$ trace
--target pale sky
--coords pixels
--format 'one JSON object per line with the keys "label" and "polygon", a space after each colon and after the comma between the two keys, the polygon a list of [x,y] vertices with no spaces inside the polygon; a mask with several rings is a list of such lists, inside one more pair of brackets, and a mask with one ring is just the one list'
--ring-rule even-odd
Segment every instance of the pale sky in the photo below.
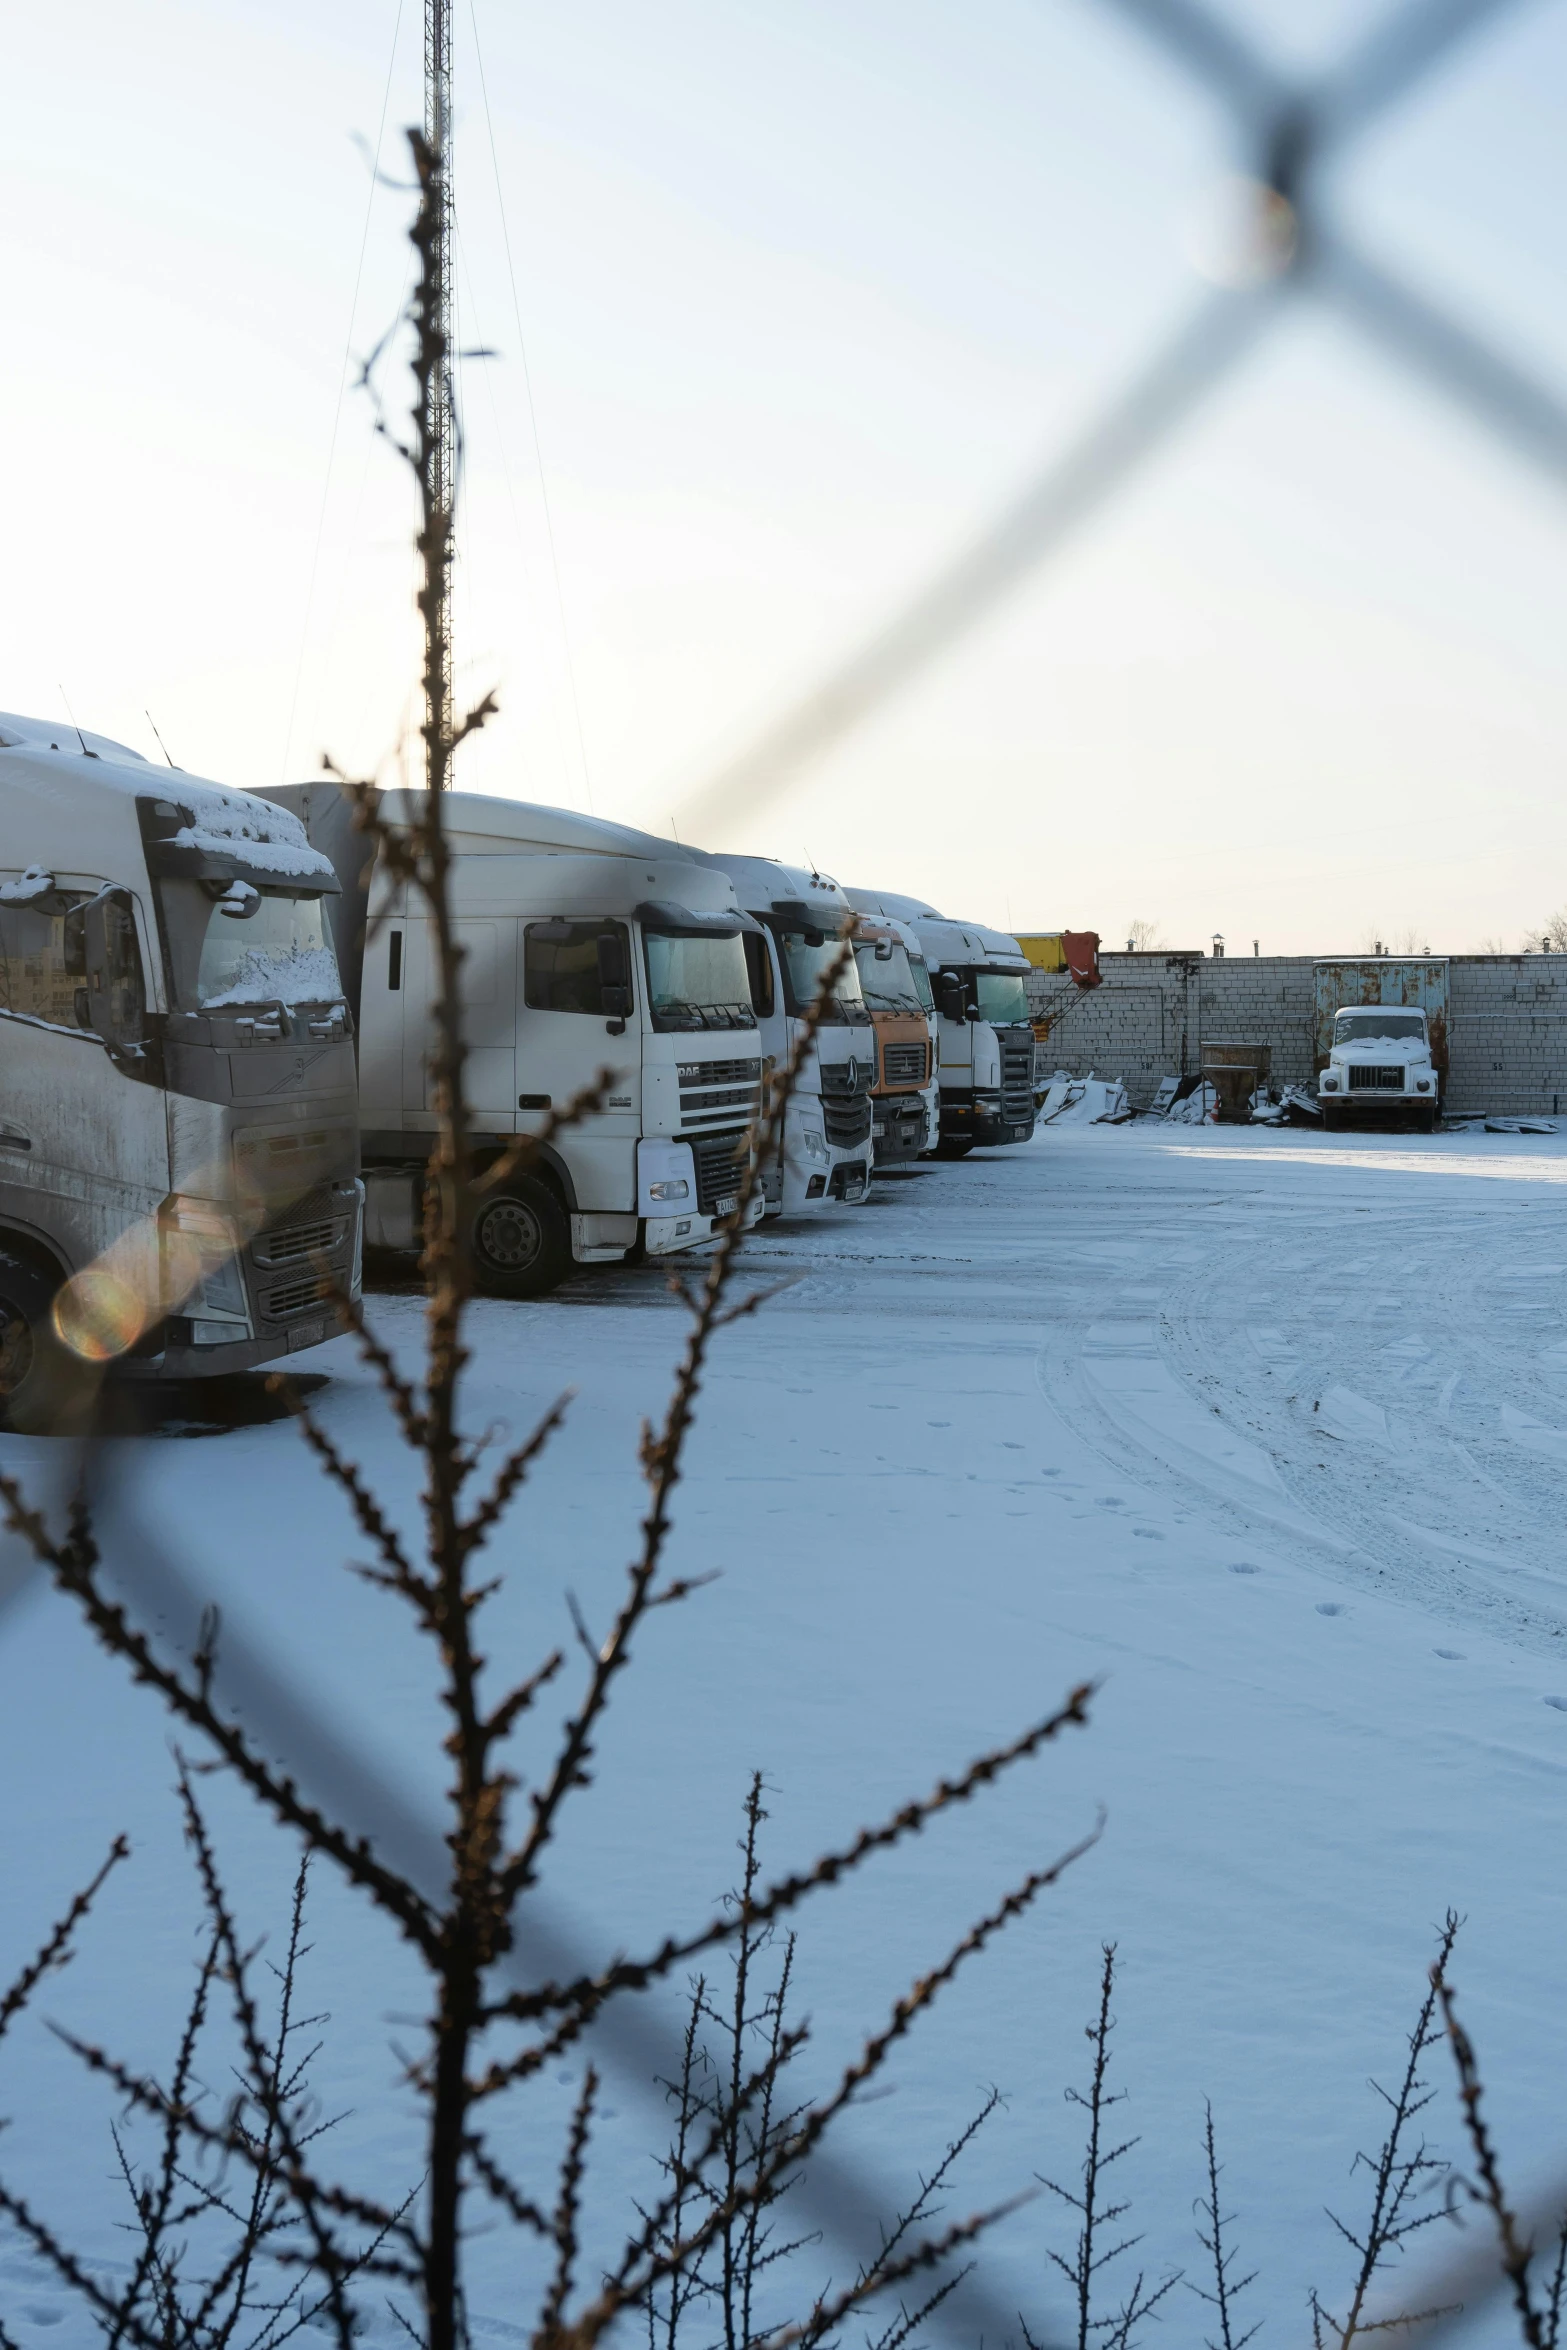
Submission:
{"label": "pale sky", "polygon": [[[665,829],[679,800],[935,568],[1110,395],[1200,292],[1191,227],[1233,154],[1219,109],[1093,0],[573,0],[455,0],[463,336],[500,354],[464,370],[469,452],[456,609],[463,680],[501,693],[501,720],[465,754],[460,781]],[[1173,944],[1327,952],[1417,931],[1439,952],[1516,943],[1567,897],[1567,495],[1328,318],[1305,308],[1068,550],[781,799],[702,845],[776,854],[1009,927],[1094,927],[1112,944],[1141,916]],[[367,173],[386,101],[385,170],[403,176],[400,127],[419,112],[420,0],[109,5],[61,0],[9,20],[6,140],[4,707],[78,720],[155,753],[149,711],[181,765],[251,789],[388,754],[412,708],[410,496],[343,361],[376,341],[401,299],[407,197]],[[1504,11],[1344,164],[1333,199],[1363,238],[1567,391],[1567,5]],[[1328,59],[1373,10],[1232,5],[1276,55]]]}

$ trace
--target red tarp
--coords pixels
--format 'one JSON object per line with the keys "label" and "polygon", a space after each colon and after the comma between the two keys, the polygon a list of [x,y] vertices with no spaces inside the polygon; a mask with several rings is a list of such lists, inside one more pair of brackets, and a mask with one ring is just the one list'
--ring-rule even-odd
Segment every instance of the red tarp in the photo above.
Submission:
{"label": "red tarp", "polygon": [[1084,989],[1096,987],[1103,981],[1098,961],[1100,938],[1098,933],[1064,931],[1062,935],[1062,945],[1068,971],[1075,984]]}

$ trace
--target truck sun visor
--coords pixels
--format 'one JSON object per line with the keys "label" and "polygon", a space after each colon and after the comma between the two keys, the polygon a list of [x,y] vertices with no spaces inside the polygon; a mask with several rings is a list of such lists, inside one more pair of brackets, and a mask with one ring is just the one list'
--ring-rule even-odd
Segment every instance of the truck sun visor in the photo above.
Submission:
{"label": "truck sun visor", "polygon": [[700,912],[670,901],[651,900],[639,902],[634,909],[634,917],[646,929],[669,935],[700,937],[735,937],[759,927],[749,916],[737,910]]}

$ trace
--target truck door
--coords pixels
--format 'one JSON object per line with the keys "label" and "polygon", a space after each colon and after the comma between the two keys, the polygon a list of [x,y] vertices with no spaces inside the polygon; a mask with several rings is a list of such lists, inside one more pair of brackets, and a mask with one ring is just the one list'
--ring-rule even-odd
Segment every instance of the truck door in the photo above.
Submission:
{"label": "truck door", "polygon": [[538,1131],[549,1112],[560,1110],[606,1067],[615,1073],[605,1108],[586,1117],[558,1145],[572,1172],[578,1210],[628,1213],[634,1209],[636,1144],[641,1130],[640,1045],[630,932],[626,924],[609,920],[559,918],[524,921],[516,998],[518,1131]]}
{"label": "truck door", "polygon": [[[146,1052],[147,997],[134,900],[130,891],[81,883],[0,900],[0,1204],[52,1241],[77,1271],[135,1224],[154,1217],[170,1186],[166,1096]],[[20,879],[0,872],[0,883],[21,890]]]}
{"label": "truck door", "polygon": [[[465,1044],[464,1091],[471,1122],[481,1128],[488,1122],[509,1134],[516,1111],[515,965],[517,924],[513,919],[460,919],[454,925],[456,941],[463,950],[460,983]],[[404,1005],[403,1042],[403,1106],[405,1111],[425,1112],[433,1128],[436,1095],[430,1070],[436,1042],[432,1015],[438,984],[433,926],[426,917],[404,920],[400,979]]]}

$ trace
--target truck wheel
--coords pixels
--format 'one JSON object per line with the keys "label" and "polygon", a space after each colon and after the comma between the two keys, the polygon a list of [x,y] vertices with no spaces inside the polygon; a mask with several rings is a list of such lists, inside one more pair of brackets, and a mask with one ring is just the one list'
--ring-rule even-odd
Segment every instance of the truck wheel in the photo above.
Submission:
{"label": "truck wheel", "polygon": [[50,1312],[57,1286],[37,1265],[0,1245],[0,1427],[19,1433],[42,1434],[66,1425],[73,1402],[81,1401],[81,1371],[54,1331]]}
{"label": "truck wheel", "polygon": [[503,1191],[480,1198],[469,1214],[469,1242],[476,1284],[484,1293],[511,1298],[533,1298],[551,1292],[571,1271],[573,1262],[567,1216],[554,1192],[539,1178],[520,1174],[510,1179]]}
{"label": "truck wheel", "polygon": [[960,1137],[956,1138],[942,1138],[930,1155],[939,1160],[955,1160],[967,1156],[975,1146],[973,1138]]}

